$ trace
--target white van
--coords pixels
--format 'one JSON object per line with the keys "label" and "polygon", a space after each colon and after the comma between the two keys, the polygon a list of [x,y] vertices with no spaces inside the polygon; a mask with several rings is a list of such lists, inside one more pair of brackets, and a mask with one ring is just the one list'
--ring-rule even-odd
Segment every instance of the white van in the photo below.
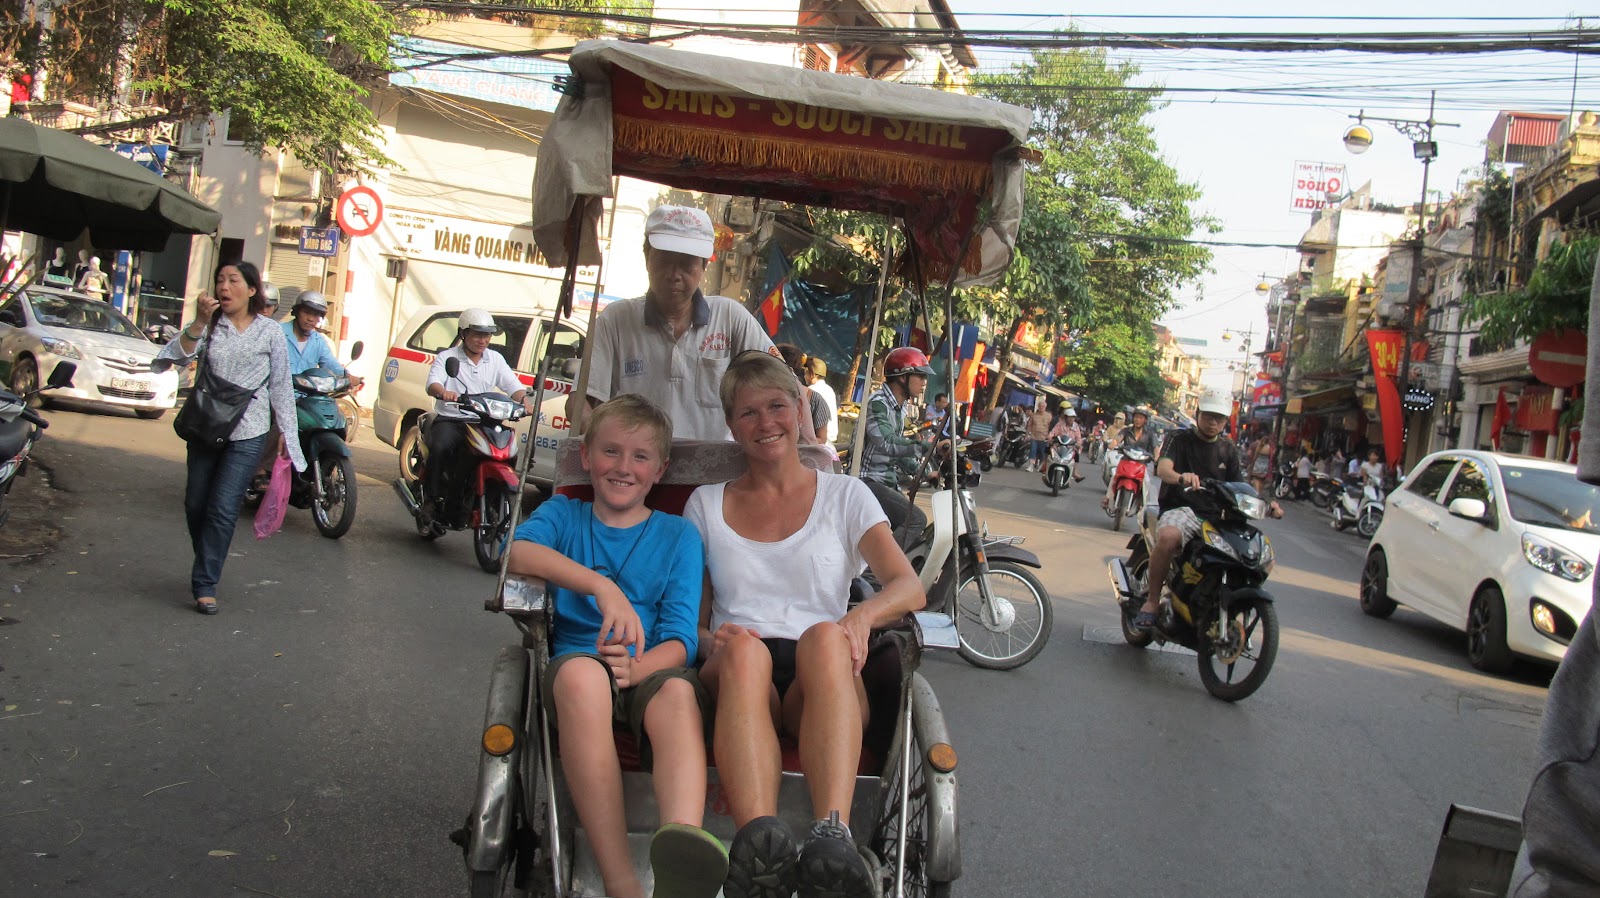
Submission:
{"label": "white van", "polygon": [[[426,394],[427,375],[437,354],[455,344],[457,337],[457,319],[466,307],[432,306],[415,313],[400,331],[384,362],[377,400],[372,412],[374,431],[385,443],[399,449],[401,473],[408,481],[416,479],[413,467],[419,451],[417,417],[434,408],[434,399]],[[576,319],[556,325],[551,375],[545,382],[545,396],[534,439],[537,449],[527,480],[547,489],[553,481],[559,443],[571,433],[564,411],[582,353],[585,322]],[[550,314],[526,307],[500,308],[477,306],[490,312],[502,331],[491,340],[490,348],[505,357],[523,383],[532,389],[541,360],[535,357],[545,346]],[[518,429],[526,434],[529,418]]]}

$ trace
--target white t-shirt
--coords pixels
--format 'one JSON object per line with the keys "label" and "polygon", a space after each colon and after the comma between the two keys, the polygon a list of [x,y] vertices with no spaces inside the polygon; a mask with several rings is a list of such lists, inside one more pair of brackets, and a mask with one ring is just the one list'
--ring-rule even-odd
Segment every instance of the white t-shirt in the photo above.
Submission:
{"label": "white t-shirt", "polygon": [[813,624],[841,619],[847,610],[850,581],[867,567],[859,546],[863,537],[875,524],[888,522],[881,506],[863,481],[847,476],[817,471],[817,493],[807,520],[799,530],[781,542],[757,542],[738,535],[727,524],[722,512],[725,484],[702,485],[689,498],[683,514],[702,535],[713,591],[712,632],[728,621],[756,631],[761,637],[797,639]]}
{"label": "white t-shirt", "polygon": [[[461,345],[457,345],[439,353],[431,366],[425,386],[440,384],[446,389],[462,394],[499,391],[511,396],[526,387],[495,347],[487,347],[477,363],[470,361]],[[447,417],[471,417],[449,406],[442,400],[435,399],[435,411]],[[446,375],[445,363],[451,357],[460,361],[457,377],[451,378]]]}
{"label": "white t-shirt", "polygon": [[1312,463],[1309,456],[1303,455],[1296,461],[1296,475],[1298,479],[1308,479],[1310,476]]}
{"label": "white t-shirt", "polygon": [[1383,482],[1385,471],[1385,466],[1380,462],[1362,462],[1359,469],[1365,478],[1379,484]]}
{"label": "white t-shirt", "polygon": [[596,319],[588,394],[601,402],[621,393],[641,394],[668,414],[675,439],[731,441],[720,399],[720,381],[730,361],[744,350],[774,351],[772,341],[748,310],[731,298],[696,294],[691,325],[674,341],[670,325],[640,298],[611,302]]}
{"label": "white t-shirt", "polygon": [[814,383],[810,385],[810,389],[818,394],[828,407],[828,420],[825,434],[818,435],[822,443],[831,444],[838,437],[838,402],[836,392],[826,381],[819,379]]}

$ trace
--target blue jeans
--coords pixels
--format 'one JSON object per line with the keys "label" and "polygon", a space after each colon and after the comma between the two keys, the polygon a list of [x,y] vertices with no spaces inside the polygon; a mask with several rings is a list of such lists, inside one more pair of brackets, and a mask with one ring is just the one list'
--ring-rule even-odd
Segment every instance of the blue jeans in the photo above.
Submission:
{"label": "blue jeans", "polygon": [[191,575],[191,589],[195,599],[215,596],[246,490],[257,466],[266,434],[230,442],[220,451],[197,448],[192,445],[188,448],[185,512],[195,558]]}
{"label": "blue jeans", "polygon": [[1042,463],[1048,454],[1049,440],[1031,440],[1031,456],[1033,461],[1037,463]]}

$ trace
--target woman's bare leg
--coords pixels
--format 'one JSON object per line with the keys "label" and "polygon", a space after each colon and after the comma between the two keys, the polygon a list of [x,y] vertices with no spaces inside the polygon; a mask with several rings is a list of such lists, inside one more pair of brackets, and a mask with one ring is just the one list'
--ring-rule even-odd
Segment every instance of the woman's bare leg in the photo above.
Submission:
{"label": "woman's bare leg", "polygon": [[719,778],[726,794],[736,829],[757,817],[776,815],[778,790],[781,779],[781,761],[773,709],[775,692],[772,683],[772,658],[765,644],[752,635],[742,634],[731,639],[706,663],[701,676],[717,708],[713,742]]}
{"label": "woman's bare leg", "polygon": [[783,710],[785,729],[798,735],[801,765],[805,773],[816,819],[826,819],[831,811],[839,811],[841,822],[848,825],[867,712],[866,696],[862,680],[854,674],[848,638],[840,625],[830,622],[815,624],[802,635],[796,650],[796,680],[785,696]]}

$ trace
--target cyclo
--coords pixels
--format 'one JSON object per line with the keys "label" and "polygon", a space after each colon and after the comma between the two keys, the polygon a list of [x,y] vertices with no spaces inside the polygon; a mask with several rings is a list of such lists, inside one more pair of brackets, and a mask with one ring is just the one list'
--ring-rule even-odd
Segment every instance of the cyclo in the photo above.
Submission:
{"label": "cyclo", "polygon": [[[1032,114],[1017,107],[938,91],[635,44],[585,40],[570,55],[571,77],[560,79],[561,102],[544,136],[534,182],[534,238],[550,264],[567,267],[556,317],[570,317],[577,267],[600,262],[597,223],[616,176],[631,176],[678,188],[882,213],[904,223],[907,267],[920,287],[927,275],[944,278],[945,321],[954,321],[953,287],[997,279],[1010,261],[1021,210],[1021,148]],[[542,583],[508,575],[509,552],[503,552],[498,587],[484,608],[510,616],[523,637],[495,657],[481,739],[476,793],[464,827],[452,836],[464,849],[471,896],[482,898],[505,893],[563,898],[601,894],[598,871],[570,800],[538,683],[549,658],[550,605]],[[875,634],[864,678],[871,710],[850,813],[858,845],[876,859],[884,895],[947,895],[961,871],[957,817],[956,758],[934,690],[916,670],[924,647],[955,649],[960,642],[950,613],[921,612]],[[743,456],[734,444],[675,443],[666,476],[650,495],[651,508],[678,513],[695,485],[729,480],[742,472]],[[641,884],[651,887],[647,847],[657,819],[650,773],[639,769],[631,734],[618,730],[629,838]],[[809,821],[810,803],[793,745],[787,744],[778,813],[796,827]],[[727,842],[735,830],[713,765],[709,772],[704,828]],[[556,489],[589,498],[574,439],[558,450]],[[802,447],[807,465],[832,464],[826,448]],[[585,395],[590,360],[586,352],[575,393]],[[879,313],[890,264],[887,251],[879,288]],[[527,444],[518,461],[525,472],[536,448]],[[938,494],[960,515],[956,490]],[[954,371],[952,341],[946,340],[947,371]],[[797,127],[805,121],[833,123],[829,129]],[[539,405],[546,377],[538,376]]]}

